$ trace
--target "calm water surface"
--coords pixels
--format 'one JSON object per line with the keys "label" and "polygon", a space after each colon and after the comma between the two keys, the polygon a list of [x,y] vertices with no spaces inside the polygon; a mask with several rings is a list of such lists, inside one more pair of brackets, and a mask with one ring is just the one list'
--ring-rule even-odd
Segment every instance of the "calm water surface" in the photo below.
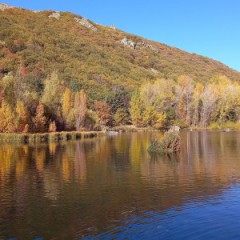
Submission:
{"label": "calm water surface", "polygon": [[36,239],[40,240],[111,239],[235,239],[240,239],[240,133],[234,132],[229,133],[217,132],[182,132],[182,149],[180,155],[164,156],[151,156],[147,151],[150,141],[160,133],[135,133],[71,142],[64,144],[34,145],[20,145],[0,144],[0,240],[28,240]]}

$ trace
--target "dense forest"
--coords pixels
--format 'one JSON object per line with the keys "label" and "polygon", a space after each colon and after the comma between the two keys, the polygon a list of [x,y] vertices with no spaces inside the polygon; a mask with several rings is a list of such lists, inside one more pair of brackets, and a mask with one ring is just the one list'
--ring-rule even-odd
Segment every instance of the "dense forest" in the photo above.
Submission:
{"label": "dense forest", "polygon": [[133,124],[138,127],[151,127],[159,129],[172,125],[202,127],[218,127],[225,124],[238,123],[240,116],[240,73],[219,62],[195,54],[191,54],[172,47],[123,32],[112,27],[103,26],[92,22],[72,13],[45,11],[38,12],[15,8],[5,8],[0,11],[0,132],[51,132],[69,130],[99,130],[103,128],[129,124]]}

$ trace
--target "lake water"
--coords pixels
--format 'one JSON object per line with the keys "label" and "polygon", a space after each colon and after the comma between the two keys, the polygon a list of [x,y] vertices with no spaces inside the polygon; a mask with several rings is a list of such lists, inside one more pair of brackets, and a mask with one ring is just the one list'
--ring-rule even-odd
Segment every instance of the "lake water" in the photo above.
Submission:
{"label": "lake water", "polygon": [[158,137],[159,133],[132,133],[109,137],[102,137],[59,144],[37,145],[20,145],[0,144],[0,240],[31,240],[120,239],[179,239],[183,240],[192,239],[240,239],[240,133],[234,132],[181,132],[182,144],[181,153],[177,155],[151,156],[147,151],[151,139]]}

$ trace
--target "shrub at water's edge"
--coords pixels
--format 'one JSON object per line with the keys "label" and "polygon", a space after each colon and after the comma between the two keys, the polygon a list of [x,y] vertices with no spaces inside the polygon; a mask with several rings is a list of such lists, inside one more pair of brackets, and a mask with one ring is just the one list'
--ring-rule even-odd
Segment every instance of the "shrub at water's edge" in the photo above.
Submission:
{"label": "shrub at water's edge", "polygon": [[151,143],[149,148],[149,152],[154,153],[171,153],[180,151],[180,145],[181,139],[179,133],[176,131],[171,131],[167,132],[166,132],[163,137],[160,141],[156,140],[155,140]]}

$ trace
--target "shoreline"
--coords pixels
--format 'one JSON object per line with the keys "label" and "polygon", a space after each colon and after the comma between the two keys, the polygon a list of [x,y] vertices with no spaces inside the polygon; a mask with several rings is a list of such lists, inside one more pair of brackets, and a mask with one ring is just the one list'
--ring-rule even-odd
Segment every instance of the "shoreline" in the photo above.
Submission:
{"label": "shoreline", "polygon": [[[147,127],[143,128],[136,127],[133,125],[128,125],[126,126],[119,126],[110,128],[106,131],[80,131],[62,132],[40,133],[0,133],[0,143],[7,142],[12,143],[16,142],[20,142],[25,144],[32,143],[42,143],[55,142],[75,140],[91,138],[96,138],[94,137],[113,135],[110,133],[115,133],[138,132],[159,131],[164,132],[167,130],[159,130]],[[220,131],[224,132],[233,131],[240,131],[236,129],[206,128],[184,128],[180,130],[183,131]]]}
{"label": "shoreline", "polygon": [[[60,132],[32,133],[0,133],[0,143],[6,142],[9,143],[22,143],[26,144],[31,143],[40,143],[57,142],[64,141],[77,140],[84,139],[93,138],[101,136],[115,135],[114,133],[132,132],[149,131],[153,131],[153,130],[154,129],[146,128],[136,128],[135,126],[129,125],[131,126],[123,126],[110,128],[105,131],[74,131],[64,132]],[[154,130],[154,131],[158,131],[159,130]]]}
{"label": "shoreline", "polygon": [[0,143],[3,142],[10,142],[8,143],[20,142],[25,144],[32,143],[44,143],[53,142],[66,141],[83,139],[92,138],[105,135],[106,134],[102,131],[95,131],[83,132],[79,132],[75,131],[77,132],[62,132],[42,133],[0,133]]}

